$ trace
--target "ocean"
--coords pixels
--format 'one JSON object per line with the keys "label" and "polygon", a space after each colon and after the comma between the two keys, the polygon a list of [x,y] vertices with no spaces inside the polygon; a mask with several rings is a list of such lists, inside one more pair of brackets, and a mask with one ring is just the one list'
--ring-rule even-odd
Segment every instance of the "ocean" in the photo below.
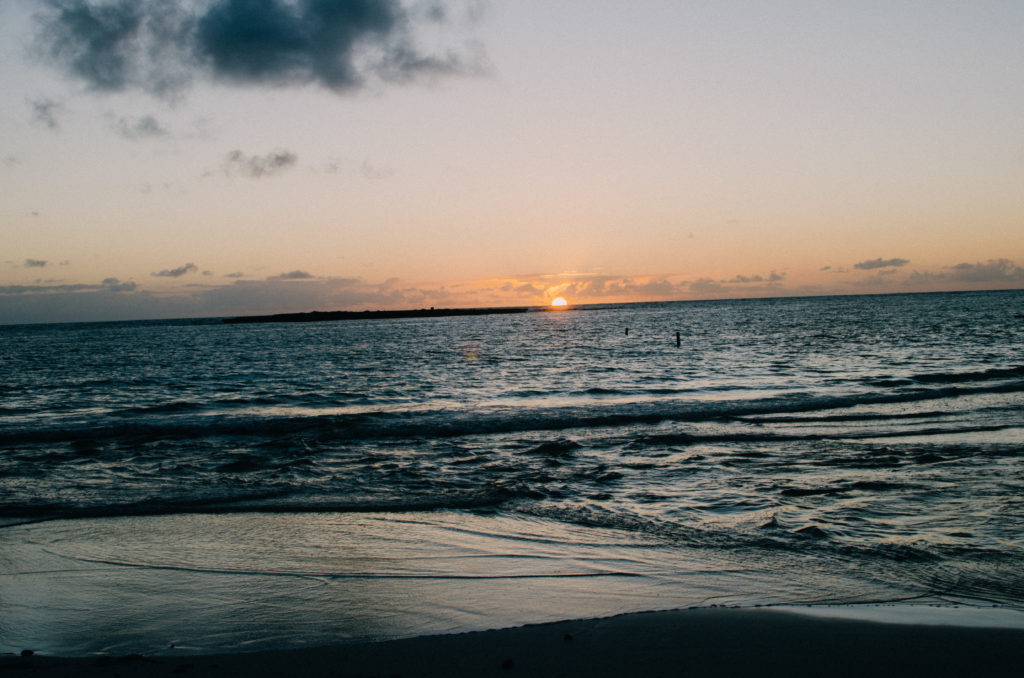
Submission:
{"label": "ocean", "polygon": [[243,651],[470,630],[641,610],[720,605],[918,605],[1024,614],[1024,291],[629,304],[518,314],[232,325],[216,319],[0,327],[0,652],[30,648],[55,654]]}

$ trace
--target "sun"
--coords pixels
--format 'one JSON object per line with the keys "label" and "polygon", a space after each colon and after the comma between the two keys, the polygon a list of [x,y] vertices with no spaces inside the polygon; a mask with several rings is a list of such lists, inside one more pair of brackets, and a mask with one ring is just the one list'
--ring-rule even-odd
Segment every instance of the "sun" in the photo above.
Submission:
{"label": "sun", "polygon": [[556,297],[551,301],[551,306],[555,308],[564,308],[568,306],[568,303],[565,298],[561,297]]}

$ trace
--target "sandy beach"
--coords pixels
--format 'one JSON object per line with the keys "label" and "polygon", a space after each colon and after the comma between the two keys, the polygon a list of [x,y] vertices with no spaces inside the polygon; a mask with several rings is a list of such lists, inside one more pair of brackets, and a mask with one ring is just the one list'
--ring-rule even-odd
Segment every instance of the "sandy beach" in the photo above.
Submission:
{"label": "sandy beach", "polygon": [[580,620],[471,633],[339,645],[312,649],[219,655],[59,658],[36,655],[0,657],[0,670],[5,675],[60,677],[65,676],[278,676],[282,675],[371,677],[512,676],[646,676],[706,676],[747,675],[770,676],[921,676],[1012,675],[1024,664],[1024,629],[881,623],[817,617],[769,609],[727,609],[717,608],[631,614],[602,619]]}

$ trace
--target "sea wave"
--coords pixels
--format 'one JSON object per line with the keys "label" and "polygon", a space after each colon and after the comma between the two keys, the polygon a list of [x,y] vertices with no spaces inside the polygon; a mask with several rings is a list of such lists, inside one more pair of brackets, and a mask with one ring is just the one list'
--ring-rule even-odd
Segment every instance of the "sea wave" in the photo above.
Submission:
{"label": "sea wave", "polygon": [[[306,408],[298,415],[290,408],[262,408],[253,413],[243,408],[220,409],[190,401],[179,401],[103,416],[53,418],[44,426],[33,420],[8,425],[0,434],[0,446],[12,447],[27,444],[126,439],[145,440],[167,440],[214,436],[278,436],[303,433],[363,440],[409,437],[439,438],[478,434],[568,430],[583,427],[593,428],[652,424],[666,421],[689,422],[759,417],[768,422],[771,415],[811,415],[805,421],[879,420],[929,416],[896,412],[864,413],[835,411],[874,405],[907,405],[927,401],[990,394],[1024,394],[1024,380],[1001,380],[997,383],[870,391],[838,395],[818,395],[806,392],[782,393],[773,397],[725,400],[669,398],[636,402],[606,402],[591,400],[578,405],[532,406],[528,403],[472,408],[372,409],[356,412],[332,413],[330,408]],[[984,427],[964,430],[992,430]]]}
{"label": "sea wave", "polygon": [[[243,493],[233,496],[218,494],[203,497],[173,500],[148,498],[142,501],[118,503],[102,503],[93,505],[69,502],[52,502],[27,505],[0,502],[0,516],[40,520],[102,518],[162,515],[252,513],[402,513],[439,510],[460,510],[496,507],[515,498],[531,496],[528,490],[511,484],[497,484],[490,488],[460,492],[452,491],[424,495],[381,498],[340,499],[332,495],[321,496],[289,489],[278,492]],[[0,524],[0,528],[22,523]]]}

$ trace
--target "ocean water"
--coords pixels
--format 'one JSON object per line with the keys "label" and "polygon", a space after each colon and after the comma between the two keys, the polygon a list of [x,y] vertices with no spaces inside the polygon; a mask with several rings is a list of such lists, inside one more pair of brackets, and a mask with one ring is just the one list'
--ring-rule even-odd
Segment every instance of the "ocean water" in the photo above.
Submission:
{"label": "ocean water", "polygon": [[1024,291],[639,304],[490,316],[242,325],[205,320],[0,327],[0,652],[30,647],[58,654],[242,650],[465,630],[656,608],[709,605],[937,604],[1024,611]]}

